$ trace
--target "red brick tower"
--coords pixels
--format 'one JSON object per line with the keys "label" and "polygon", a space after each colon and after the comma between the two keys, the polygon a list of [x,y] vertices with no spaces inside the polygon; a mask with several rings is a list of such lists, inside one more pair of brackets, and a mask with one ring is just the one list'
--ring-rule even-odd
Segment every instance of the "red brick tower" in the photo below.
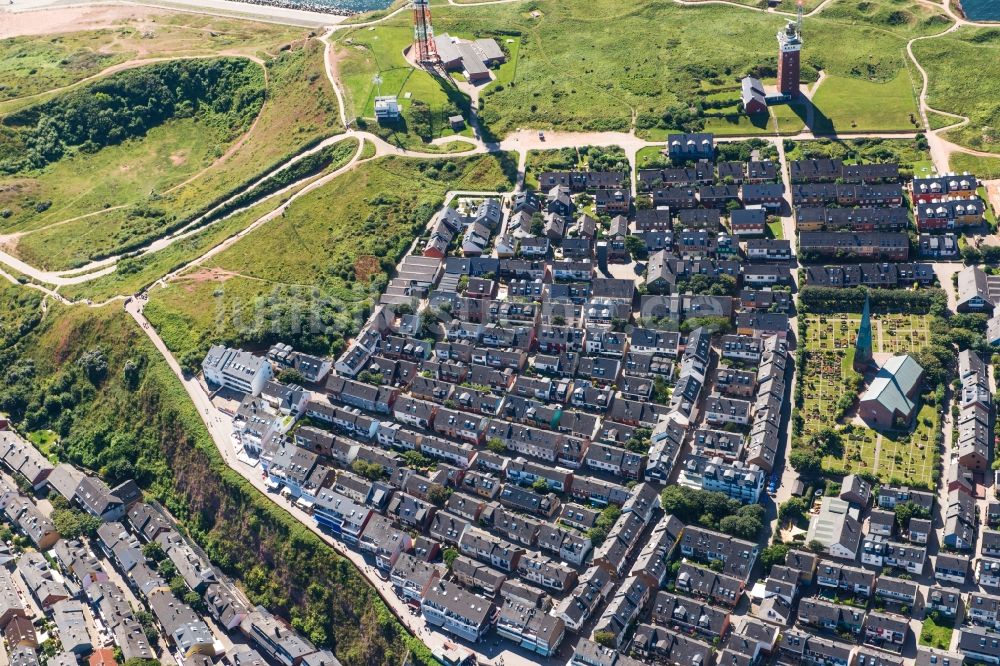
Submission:
{"label": "red brick tower", "polygon": [[797,98],[800,93],[800,56],[802,45],[801,33],[802,19],[802,5],[800,0],[798,7],[798,17],[796,21],[789,21],[784,29],[778,32],[777,37],[779,45],[778,68],[778,87],[781,94]]}

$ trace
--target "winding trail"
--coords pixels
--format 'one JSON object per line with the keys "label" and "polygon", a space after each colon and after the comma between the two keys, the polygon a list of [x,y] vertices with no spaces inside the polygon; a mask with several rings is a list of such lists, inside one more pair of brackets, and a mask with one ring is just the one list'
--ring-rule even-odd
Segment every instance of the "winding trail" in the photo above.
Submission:
{"label": "winding trail", "polygon": [[[285,211],[295,200],[324,185],[346,172],[356,167],[361,160],[361,155],[364,149],[364,141],[359,141],[357,150],[351,160],[338,169],[313,181],[294,194],[279,206],[256,220],[235,235],[231,236],[193,260],[156,281],[155,285],[165,286],[167,281],[192,267],[200,265],[212,257],[224,251],[261,226],[282,215]],[[288,187],[298,186],[298,182]]]}
{"label": "winding trail", "polygon": [[[906,45],[907,55],[921,76],[922,82],[918,102],[918,109],[925,128],[929,148],[935,168],[940,174],[949,171],[950,156],[956,152],[975,156],[1000,158],[1000,154],[977,150],[954,144],[943,137],[942,133],[964,126],[971,121],[967,116],[937,109],[930,106],[928,101],[929,91],[929,75],[917,58],[912,48],[915,42],[939,38],[956,31],[963,26],[972,25],[985,25],[970,22],[958,16],[952,11],[948,0],[943,0],[942,4],[930,3],[936,7],[944,10],[955,22],[944,31],[931,35],[916,37],[908,41]],[[932,129],[928,116],[929,112],[957,119],[960,121],[937,129]]]}

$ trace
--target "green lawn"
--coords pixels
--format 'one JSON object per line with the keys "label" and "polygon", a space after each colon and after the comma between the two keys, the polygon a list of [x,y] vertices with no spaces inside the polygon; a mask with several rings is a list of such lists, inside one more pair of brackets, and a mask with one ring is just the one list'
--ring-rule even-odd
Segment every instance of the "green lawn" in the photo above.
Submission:
{"label": "green lawn", "polygon": [[[187,359],[199,356],[213,341],[247,342],[277,339],[281,335],[323,352],[336,351],[363,322],[387,282],[389,273],[415,236],[419,235],[450,189],[496,190],[512,188],[517,157],[504,154],[435,162],[389,158],[368,162],[294,202],[282,216],[259,228],[205,263],[203,268],[172,281],[166,289],[153,289],[146,313],[172,349]],[[292,330],[298,316],[311,323],[303,331]],[[321,332],[313,331],[312,324],[320,325]]]}
{"label": "green lawn", "polygon": [[[269,95],[245,140],[233,151],[226,153],[248,126],[230,130],[217,114],[204,122],[195,118],[174,119],[149,131],[145,136],[92,153],[78,153],[49,165],[42,170],[0,179],[0,206],[12,212],[0,225],[2,232],[46,229],[21,237],[15,252],[30,263],[46,269],[70,268],[141,245],[185,223],[210,206],[313,143],[338,131],[336,99],[323,72],[323,48],[316,39],[268,61]],[[51,207],[38,212],[34,205],[40,201],[52,201]],[[85,215],[86,219],[70,221]]]}
{"label": "green lawn", "polygon": [[783,226],[780,219],[772,219],[767,224],[768,232],[771,237],[779,240],[784,239],[783,232]]}
{"label": "green lawn", "polygon": [[971,122],[966,126],[947,132],[948,139],[967,146],[986,151],[1000,152],[1000,108],[996,101],[1000,95],[1000,32],[994,28],[963,27],[941,38],[917,41],[913,46],[914,53],[929,75],[928,103],[934,108],[967,116]]}
{"label": "green lawn", "polygon": [[946,622],[944,618],[940,618],[936,623],[930,613],[923,619],[919,642],[920,645],[948,651],[950,647],[952,637],[953,629],[950,622]]}
{"label": "green lawn", "polygon": [[[412,28],[408,23],[404,25],[381,25],[373,29],[360,28],[355,31],[346,31],[339,36],[337,44],[340,76],[345,88],[348,119],[361,118],[368,128],[394,143],[405,147],[426,148],[425,143],[430,139],[455,134],[447,121],[451,115],[461,115],[468,104],[468,98],[458,90],[454,81],[445,81],[424,71],[412,68],[403,57],[403,50],[411,44],[413,37]],[[382,128],[374,120],[374,99],[380,93],[384,95],[396,95],[402,111],[403,123],[395,128]],[[417,123],[412,106],[418,102],[429,106],[429,124]],[[517,58],[502,75],[510,78]],[[381,84],[375,84],[375,76],[381,77]]]}
{"label": "green lawn", "polygon": [[649,146],[640,149],[636,154],[637,169],[652,168],[660,168],[667,163],[668,159],[663,153],[665,146]]}
{"label": "green lawn", "polygon": [[[435,32],[462,35],[496,35],[519,40],[516,73],[508,80],[487,86],[482,95],[482,121],[498,137],[520,127],[574,130],[629,130],[634,116],[641,135],[659,138],[657,133],[681,127],[705,126],[719,133],[775,130],[773,126],[754,127],[746,117],[733,115],[739,79],[749,71],[773,71],[775,64],[775,33],[787,18],[774,14],[744,11],[712,3],[693,8],[655,0],[623,3],[617,0],[564,0],[558,3],[492,4],[472,8],[437,5],[434,12]],[[835,99],[826,101],[831,119],[848,126],[854,115],[864,124],[909,129],[908,112],[914,110],[904,51],[905,41],[916,35],[934,34],[948,27],[939,10],[905,0],[876,0],[835,2],[816,17],[807,19],[803,72],[805,82],[814,81],[820,68],[832,76],[829,90],[865,94],[853,107]],[[401,14],[371,30],[363,28],[340,37],[355,39],[339,69],[357,108],[369,97],[373,73],[399,66],[401,47],[410,40],[410,16]],[[786,106],[774,108],[779,132],[791,132],[802,126],[802,116]],[[721,109],[705,108],[703,119],[689,111],[697,102],[720,102]],[[670,26],[670,30],[650,31],[650,25]],[[852,82],[871,84],[849,89]]]}
{"label": "green lawn", "polygon": [[805,129],[806,110],[802,103],[793,103],[791,104],[782,104],[771,106],[768,111],[774,118],[778,133],[784,135],[791,135],[796,134]]}
{"label": "green lawn", "polygon": [[927,116],[931,131],[934,130],[953,125],[961,121],[960,119],[934,112],[935,111],[928,111]]}
{"label": "green lawn", "polygon": [[921,126],[913,84],[906,68],[902,68],[895,77],[886,82],[874,82],[837,75],[828,76],[821,84],[813,99],[815,114],[812,128],[815,133],[841,133],[890,130],[919,130]]}

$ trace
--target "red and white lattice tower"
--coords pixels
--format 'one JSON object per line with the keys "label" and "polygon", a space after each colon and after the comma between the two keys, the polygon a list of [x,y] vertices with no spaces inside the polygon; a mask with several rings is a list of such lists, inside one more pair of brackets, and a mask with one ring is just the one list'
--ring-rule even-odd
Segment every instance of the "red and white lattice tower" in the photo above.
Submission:
{"label": "red and white lattice tower", "polygon": [[414,18],[414,43],[418,62],[436,64],[440,59],[434,38],[429,4],[429,0],[413,0]]}

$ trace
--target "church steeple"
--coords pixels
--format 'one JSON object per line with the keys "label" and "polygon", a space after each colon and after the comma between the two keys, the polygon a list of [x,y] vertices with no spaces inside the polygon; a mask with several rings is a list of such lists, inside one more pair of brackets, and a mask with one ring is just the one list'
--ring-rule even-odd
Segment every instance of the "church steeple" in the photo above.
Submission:
{"label": "church steeple", "polygon": [[868,369],[872,362],[873,355],[872,348],[872,334],[870,314],[870,304],[869,293],[866,291],[865,301],[855,346],[855,354],[853,364],[855,371],[863,373]]}

